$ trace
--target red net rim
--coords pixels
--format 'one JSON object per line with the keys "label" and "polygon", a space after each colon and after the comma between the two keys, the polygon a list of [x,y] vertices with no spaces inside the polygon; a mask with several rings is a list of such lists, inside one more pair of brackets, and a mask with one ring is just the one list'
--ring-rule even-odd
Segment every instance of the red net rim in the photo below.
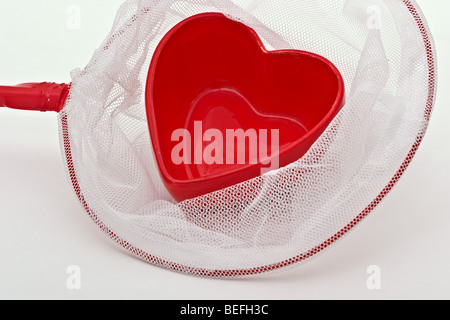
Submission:
{"label": "red net rim", "polygon": [[[416,153],[424,137],[424,132],[420,132],[408,155],[397,172],[388,184],[372,202],[345,227],[326,241],[305,253],[302,253],[289,259],[269,265],[249,269],[225,270],[211,270],[186,266],[181,264],[162,259],[140,249],[125,241],[118,235],[102,222],[86,201],[78,182],[74,168],[69,136],[67,115],[63,114],[61,119],[62,129],[62,134],[64,142],[64,153],[68,168],[71,182],[75,192],[78,198],[88,215],[97,225],[106,234],[121,247],[132,254],[151,264],[174,271],[206,277],[226,278],[248,276],[266,273],[304,262],[313,256],[324,251],[344,236],[370,214],[381,202],[397,183],[410,164]],[[424,114],[425,123],[428,125],[433,109],[435,99],[436,85],[436,65],[433,40],[429,32],[427,24],[423,20],[420,10],[409,0],[402,0],[414,18],[420,31],[426,48],[429,71],[428,74],[428,96]]]}

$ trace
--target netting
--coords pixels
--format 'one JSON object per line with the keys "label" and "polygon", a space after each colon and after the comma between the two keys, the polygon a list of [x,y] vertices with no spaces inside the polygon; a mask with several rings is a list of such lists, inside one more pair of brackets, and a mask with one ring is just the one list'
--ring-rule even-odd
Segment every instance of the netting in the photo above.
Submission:
{"label": "netting", "polygon": [[[85,69],[73,72],[70,96],[60,116],[61,141],[70,179],[83,206],[98,226],[122,247],[150,263],[177,271],[202,276],[225,277],[247,276],[275,270],[302,262],[331,245],[370,213],[390,190],[409,164],[425,133],[434,101],[435,87],[435,60],[433,43],[423,16],[414,1],[402,0],[266,0],[251,1],[205,0],[128,0],[122,5],[111,32]],[[346,88],[346,105],[305,156],[290,165],[235,186],[179,203],[174,201],[163,185],[154,156],[148,128],[145,104],[145,86],[152,55],[163,36],[175,25],[188,17],[203,12],[220,12],[253,28],[269,50],[298,49],[322,55],[335,64],[342,74]]]}

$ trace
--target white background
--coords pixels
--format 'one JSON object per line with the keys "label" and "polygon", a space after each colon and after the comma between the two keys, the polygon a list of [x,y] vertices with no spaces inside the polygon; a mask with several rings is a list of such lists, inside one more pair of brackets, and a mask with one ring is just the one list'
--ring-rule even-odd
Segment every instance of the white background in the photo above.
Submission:
{"label": "white background", "polygon": [[[123,252],[89,219],[79,204],[65,175],[59,144],[56,114],[29,113],[4,109],[0,110],[0,299],[7,299],[437,299],[450,299],[450,145],[450,116],[448,107],[450,98],[450,38],[447,15],[450,10],[450,0],[419,0],[436,40],[439,62],[439,87],[437,101],[428,133],[414,161],[397,186],[371,216],[331,249],[301,267],[267,277],[248,280],[220,280],[196,278],[164,270],[145,263]],[[109,31],[121,0],[0,0],[0,84],[7,85],[39,81],[70,82],[69,72],[78,67],[84,67]],[[81,267],[81,290],[67,290],[67,268],[72,265]],[[368,290],[366,283],[368,277],[367,268],[374,264],[381,268],[381,290]],[[81,7],[81,29],[71,30],[67,27],[69,5]]]}

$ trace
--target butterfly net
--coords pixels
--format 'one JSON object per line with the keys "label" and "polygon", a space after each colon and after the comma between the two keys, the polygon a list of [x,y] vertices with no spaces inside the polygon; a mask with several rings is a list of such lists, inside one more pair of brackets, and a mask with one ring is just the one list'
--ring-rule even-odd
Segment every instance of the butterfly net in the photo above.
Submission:
{"label": "butterfly net", "polygon": [[[121,6],[110,33],[84,69],[73,71],[69,98],[59,116],[61,143],[69,177],[76,193],[85,210],[98,226],[122,248],[148,262],[164,268],[195,275],[226,278],[256,275],[300,264],[333,244],[355,226],[376,207],[404,172],[415,153],[425,133],[434,102],[435,88],[435,58],[433,42],[424,18],[416,3],[408,0],[260,0],[256,1],[202,0],[128,0]],[[330,60],[341,72],[346,86],[346,105],[308,152],[301,158],[287,166],[231,187],[178,203],[171,196],[163,185],[153,151],[146,115],[145,94],[147,76],[153,54],[160,41],[171,28],[188,17],[205,12],[219,12],[254,29],[268,50],[295,49],[316,53]]]}

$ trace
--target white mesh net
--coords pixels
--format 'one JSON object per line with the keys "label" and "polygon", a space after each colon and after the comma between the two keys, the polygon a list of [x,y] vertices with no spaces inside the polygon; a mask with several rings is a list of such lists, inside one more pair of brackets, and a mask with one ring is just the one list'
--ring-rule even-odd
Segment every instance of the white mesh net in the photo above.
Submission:
{"label": "white mesh net", "polygon": [[[129,0],[122,5],[110,34],[84,70],[74,72],[70,96],[60,116],[61,141],[72,184],[82,204],[100,228],[125,249],[151,263],[177,271],[204,276],[226,277],[258,274],[300,263],[331,245],[367,215],[386,195],[406,168],[419,145],[427,126],[434,99],[435,86],[434,47],[423,16],[413,0],[260,0],[256,1],[200,0]],[[163,185],[153,153],[147,122],[145,103],[145,86],[152,55],[161,38],[174,26],[186,18],[202,12],[220,12],[253,28],[263,40],[268,49],[297,49],[317,53],[332,61],[341,72],[345,81],[347,102],[340,114],[305,156],[289,166],[224,190],[180,203],[174,202]]]}

